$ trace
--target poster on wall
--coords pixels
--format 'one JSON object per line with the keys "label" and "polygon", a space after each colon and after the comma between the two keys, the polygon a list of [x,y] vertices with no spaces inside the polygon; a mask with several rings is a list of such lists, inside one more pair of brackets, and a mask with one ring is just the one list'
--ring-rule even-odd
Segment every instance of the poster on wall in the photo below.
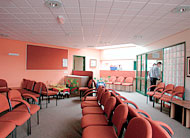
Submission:
{"label": "poster on wall", "polygon": [[90,67],[96,67],[97,65],[97,60],[95,59],[90,59]]}
{"label": "poster on wall", "polygon": [[187,77],[190,77],[190,57],[187,57]]}

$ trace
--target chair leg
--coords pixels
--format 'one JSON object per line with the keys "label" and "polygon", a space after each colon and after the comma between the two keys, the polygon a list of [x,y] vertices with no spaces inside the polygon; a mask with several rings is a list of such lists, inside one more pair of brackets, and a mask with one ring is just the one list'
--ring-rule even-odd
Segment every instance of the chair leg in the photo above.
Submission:
{"label": "chair leg", "polygon": [[147,96],[147,105],[148,103],[148,94]]}
{"label": "chair leg", "polygon": [[30,125],[30,129],[29,130],[31,136],[31,117],[29,120]]}
{"label": "chair leg", "polygon": [[56,105],[57,107],[57,103],[58,95],[56,95]]}
{"label": "chair leg", "polygon": [[48,98],[46,98],[46,109],[48,106]]}
{"label": "chair leg", "polygon": [[37,123],[39,126],[39,111],[37,111]]}
{"label": "chair leg", "polygon": [[17,126],[13,131],[12,134],[12,138],[16,138],[17,135],[16,130]]}
{"label": "chair leg", "polygon": [[30,128],[29,120],[28,118],[27,123],[27,133],[28,137],[30,134],[29,129],[30,129],[29,126]]}
{"label": "chair leg", "polygon": [[153,98],[153,108],[155,104],[155,98]]}
{"label": "chair leg", "polygon": [[162,113],[162,99],[161,102],[160,110]]}

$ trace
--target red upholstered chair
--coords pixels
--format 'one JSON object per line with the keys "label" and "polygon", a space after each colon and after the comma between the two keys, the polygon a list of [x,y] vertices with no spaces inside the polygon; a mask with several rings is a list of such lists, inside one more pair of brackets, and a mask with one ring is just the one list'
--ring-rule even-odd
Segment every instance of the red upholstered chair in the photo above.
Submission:
{"label": "red upholstered chair", "polygon": [[[174,89],[174,85],[172,84],[168,84],[165,88],[163,92],[155,92],[154,97],[153,95],[154,99],[153,102],[153,106],[154,108],[154,104],[156,99],[160,99],[164,94],[171,95],[172,95],[172,93]],[[161,106],[162,106],[162,102],[161,101]],[[161,107],[161,108],[162,108],[162,107]]]}
{"label": "red upholstered chair", "polygon": [[127,77],[123,83],[122,82],[122,86],[127,88],[128,85],[129,87],[129,91],[130,89],[130,85],[132,89],[133,92],[133,84],[134,78],[132,77]]}
{"label": "red upholstered chair", "polygon": [[35,96],[28,94],[24,94],[21,96],[21,93],[17,90],[10,90],[8,94],[9,102],[11,106],[12,110],[12,112],[28,112],[28,108],[27,106],[23,104],[22,105],[18,105],[21,103],[13,100],[16,99],[20,99],[22,102],[23,100],[22,96],[25,97],[29,98],[29,97],[33,99],[36,103],[37,104],[29,104],[30,106],[30,114],[32,115],[37,113],[37,124],[39,124],[39,113],[40,107],[38,104],[37,106],[38,100]]}
{"label": "red upholstered chair", "polygon": [[[128,113],[128,106],[124,104],[121,104],[117,106],[115,110],[112,118],[112,122],[113,126],[92,126],[86,127],[83,131],[82,138],[119,138],[117,137],[121,138],[123,131],[125,125],[127,121],[126,121]],[[117,131],[115,131],[114,127],[115,127]]]}
{"label": "red upholstered chair", "polygon": [[0,93],[8,92],[10,89],[8,87],[6,80],[2,79],[0,79]]}
{"label": "red upholstered chair", "polygon": [[117,90],[121,90],[121,87],[120,87],[124,81],[124,77],[123,76],[119,76],[116,81],[117,82],[112,83],[114,84],[114,88]]}
{"label": "red upholstered chair", "polygon": [[109,82],[104,83],[106,84],[106,87],[110,88],[110,85],[114,85],[113,84],[116,80],[116,76],[111,76],[108,81]]}
{"label": "red upholstered chair", "polygon": [[153,138],[152,135],[152,128],[149,122],[150,121],[148,121],[145,119],[141,117],[136,117],[134,118],[130,121],[128,125],[125,133],[124,138]]}
{"label": "red upholstered chair", "polygon": [[[177,88],[176,86],[171,94],[173,95],[165,95],[165,94],[160,98],[161,102],[161,106],[166,103],[170,103],[171,100],[181,100],[179,99],[180,97],[182,101],[184,93],[185,92],[185,88],[182,86],[177,86]],[[161,110],[162,112],[162,109]]]}
{"label": "red upholstered chair", "polygon": [[81,100],[83,93],[84,92],[94,87],[96,88],[96,82],[92,79],[88,82],[88,86],[86,87],[79,87],[80,96],[80,100]]}
{"label": "red upholstered chair", "polygon": [[[24,103],[28,110],[28,112],[23,112],[17,111],[19,112],[14,112],[10,111],[8,112],[6,111],[10,110],[9,104],[7,98],[3,95],[0,94],[0,113],[5,112],[6,112],[5,114],[0,117],[0,122],[10,122],[16,125],[16,126],[20,126],[24,124],[27,120],[27,134],[30,135],[31,133],[31,129],[30,112],[30,106],[26,101],[16,98],[18,99],[14,99],[14,101]],[[11,127],[5,128],[7,130],[4,130],[6,134],[9,132],[11,132],[13,128],[13,126],[9,126]],[[13,102],[13,99],[12,100]],[[8,129],[9,128],[11,129]]]}
{"label": "red upholstered chair", "polygon": [[161,82],[156,85],[153,85],[148,88],[148,90],[151,90],[149,89],[155,87],[154,91],[149,91],[147,93],[147,102],[148,104],[148,99],[149,95],[151,97],[156,93],[154,92],[160,91],[158,92],[163,92],[165,87],[165,83]]}
{"label": "red upholstered chair", "polygon": [[104,89],[102,91],[102,94],[99,101],[98,102],[96,101],[85,101],[81,103],[81,107],[82,109],[86,107],[99,107],[99,109],[102,104],[104,106],[106,102],[107,98],[108,100],[111,95],[111,93]]}
{"label": "red upholstered chair", "polygon": [[46,100],[46,109],[48,107],[48,103],[50,103],[50,99],[51,95],[53,98],[55,95],[56,99],[56,106],[57,106],[58,92],[54,91],[47,90],[49,89],[47,87],[44,83],[40,82],[42,85],[41,96],[43,97],[47,97]]}
{"label": "red upholstered chair", "polygon": [[[82,101],[97,101],[98,99],[97,100],[98,93],[102,91],[102,88],[104,88],[104,86],[99,86],[97,90],[95,89],[90,89],[84,92],[83,95]],[[96,96],[89,96],[90,94],[94,94],[95,92]]]}
{"label": "red upholstered chair", "polygon": [[145,118],[150,122],[152,129],[152,138],[172,138],[172,137],[174,133],[172,129],[166,124],[162,122],[158,121],[155,121],[151,119]]}
{"label": "red upholstered chair", "polygon": [[2,121],[2,123],[0,120],[0,138],[5,138],[10,134],[11,134],[13,138],[17,136],[14,136],[14,130],[16,129],[16,125],[14,123],[10,122],[6,122]]}
{"label": "red upholstered chair", "polygon": [[113,111],[115,108],[116,102],[116,98],[112,96],[106,101],[106,103],[104,107],[104,111],[105,115],[101,114],[90,114],[90,113],[83,116],[81,122],[81,127],[84,128],[88,127],[89,126],[98,126],[96,125],[101,126],[108,125],[111,120],[111,118]]}

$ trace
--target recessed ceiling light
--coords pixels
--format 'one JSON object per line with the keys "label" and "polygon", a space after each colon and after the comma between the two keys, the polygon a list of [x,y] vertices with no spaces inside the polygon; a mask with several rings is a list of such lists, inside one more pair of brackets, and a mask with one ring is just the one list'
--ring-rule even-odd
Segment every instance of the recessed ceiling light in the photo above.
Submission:
{"label": "recessed ceiling light", "polygon": [[8,35],[6,34],[0,34],[0,37],[8,37]]}
{"label": "recessed ceiling light", "polygon": [[190,6],[179,6],[177,7],[170,11],[173,13],[182,13],[190,11]]}
{"label": "recessed ceiling light", "polygon": [[64,24],[64,17],[60,15],[56,17],[58,18],[57,19],[60,24]]}
{"label": "recessed ceiling light", "polygon": [[59,0],[46,0],[45,3],[45,5],[49,8],[58,8],[62,6],[62,2]]}

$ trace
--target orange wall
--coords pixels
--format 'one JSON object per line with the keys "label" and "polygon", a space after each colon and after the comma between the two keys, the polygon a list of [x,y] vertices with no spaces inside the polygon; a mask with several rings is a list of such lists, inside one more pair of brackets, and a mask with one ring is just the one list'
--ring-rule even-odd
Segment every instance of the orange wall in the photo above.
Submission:
{"label": "orange wall", "polygon": [[[99,78],[99,74],[100,52],[99,50],[87,49],[77,49],[51,45],[35,43],[14,40],[4,39],[0,39],[0,78],[5,79],[7,80],[9,88],[10,87],[19,87],[23,78],[32,79],[36,81],[42,81],[46,83],[53,83],[53,84],[57,83],[61,81],[65,75],[70,74],[71,74],[73,66],[73,55],[78,55],[87,57],[86,58],[86,70],[91,71],[93,71],[95,77]],[[51,47],[68,49],[68,70],[26,70],[26,45],[28,44]],[[89,64],[90,60],[91,59],[97,59],[97,67],[95,68],[90,68]],[[9,56],[8,53],[17,53],[20,55],[18,56]]]}

